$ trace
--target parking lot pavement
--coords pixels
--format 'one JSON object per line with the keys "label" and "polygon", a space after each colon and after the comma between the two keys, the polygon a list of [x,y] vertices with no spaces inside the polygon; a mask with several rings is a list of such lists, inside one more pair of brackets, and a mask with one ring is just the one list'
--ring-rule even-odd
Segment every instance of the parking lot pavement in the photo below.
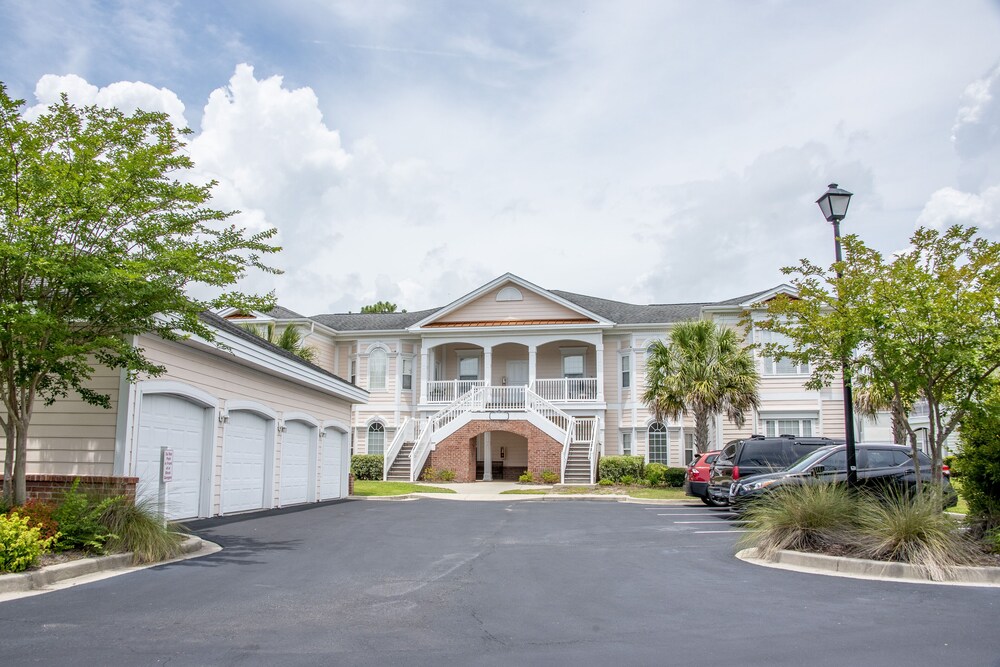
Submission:
{"label": "parking lot pavement", "polygon": [[945,660],[952,664],[996,664],[1000,646],[995,627],[997,598],[995,590],[847,580],[756,567],[733,558],[740,528],[727,512],[691,505],[662,506],[593,502],[444,503],[419,499],[407,502],[346,502],[207,521],[195,526],[199,535],[225,547],[220,553],[0,605],[0,646],[5,664],[176,664],[523,665],[658,664],[822,665],[845,664],[910,665]]}

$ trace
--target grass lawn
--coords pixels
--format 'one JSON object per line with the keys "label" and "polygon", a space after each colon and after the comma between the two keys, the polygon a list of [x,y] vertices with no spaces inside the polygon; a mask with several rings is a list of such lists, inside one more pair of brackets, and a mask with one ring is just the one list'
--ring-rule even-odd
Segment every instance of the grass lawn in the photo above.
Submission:
{"label": "grass lawn", "polygon": [[511,489],[506,491],[502,491],[500,495],[510,494],[508,495],[543,495],[549,492],[543,489]]}
{"label": "grass lawn", "polygon": [[418,492],[423,493],[455,493],[455,490],[439,487],[427,486],[406,482],[382,481],[369,481],[355,480],[353,496],[394,496]]}
{"label": "grass lawn", "polygon": [[668,499],[677,500],[692,499],[685,495],[683,488],[677,487],[658,487],[654,488],[646,487],[628,487],[623,490],[631,497],[646,499]]}

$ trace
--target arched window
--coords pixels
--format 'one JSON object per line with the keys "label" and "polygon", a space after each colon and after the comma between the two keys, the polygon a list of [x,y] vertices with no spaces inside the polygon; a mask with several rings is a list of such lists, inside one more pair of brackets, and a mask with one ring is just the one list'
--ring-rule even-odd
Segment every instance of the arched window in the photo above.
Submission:
{"label": "arched window", "polygon": [[497,293],[496,300],[497,302],[510,301],[522,301],[523,299],[522,293],[516,288],[511,286],[506,286]]}
{"label": "arched window", "polygon": [[387,354],[385,350],[381,348],[375,348],[369,354],[368,364],[369,382],[369,391],[384,391],[386,387]]}
{"label": "arched window", "polygon": [[367,439],[367,454],[383,454],[385,443],[385,428],[383,424],[379,422],[374,422],[368,426]]}
{"label": "arched window", "polygon": [[668,465],[669,451],[669,436],[666,426],[660,422],[653,422],[648,429],[648,451],[649,455],[648,459],[650,463],[655,462]]}

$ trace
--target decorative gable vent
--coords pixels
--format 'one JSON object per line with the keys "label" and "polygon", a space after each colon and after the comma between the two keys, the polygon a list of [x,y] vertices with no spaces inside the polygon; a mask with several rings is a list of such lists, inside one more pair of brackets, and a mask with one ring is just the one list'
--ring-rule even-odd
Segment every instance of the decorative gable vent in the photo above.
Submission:
{"label": "decorative gable vent", "polygon": [[522,293],[516,288],[511,286],[506,286],[497,293],[496,300],[497,302],[510,301],[522,301],[523,299]]}

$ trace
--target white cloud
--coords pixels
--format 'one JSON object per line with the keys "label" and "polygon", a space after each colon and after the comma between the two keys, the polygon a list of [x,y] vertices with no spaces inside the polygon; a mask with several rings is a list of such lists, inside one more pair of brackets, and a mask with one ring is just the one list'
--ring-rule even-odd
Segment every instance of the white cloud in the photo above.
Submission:
{"label": "white cloud", "polygon": [[1000,185],[985,189],[981,194],[964,192],[951,187],[945,187],[935,192],[925,206],[917,220],[917,225],[934,227],[940,229],[955,224],[980,227],[985,230],[1000,231]]}
{"label": "white cloud", "polygon": [[79,105],[94,105],[107,108],[116,107],[126,113],[131,113],[139,109],[166,113],[174,125],[181,128],[189,126],[184,116],[185,106],[175,93],[165,88],[158,88],[143,82],[116,82],[104,87],[99,87],[91,84],[81,77],[74,74],[60,76],[48,74],[39,79],[34,92],[38,104],[26,111],[26,116],[35,117],[44,111],[46,107],[59,101],[61,93],[65,92],[70,102]]}

